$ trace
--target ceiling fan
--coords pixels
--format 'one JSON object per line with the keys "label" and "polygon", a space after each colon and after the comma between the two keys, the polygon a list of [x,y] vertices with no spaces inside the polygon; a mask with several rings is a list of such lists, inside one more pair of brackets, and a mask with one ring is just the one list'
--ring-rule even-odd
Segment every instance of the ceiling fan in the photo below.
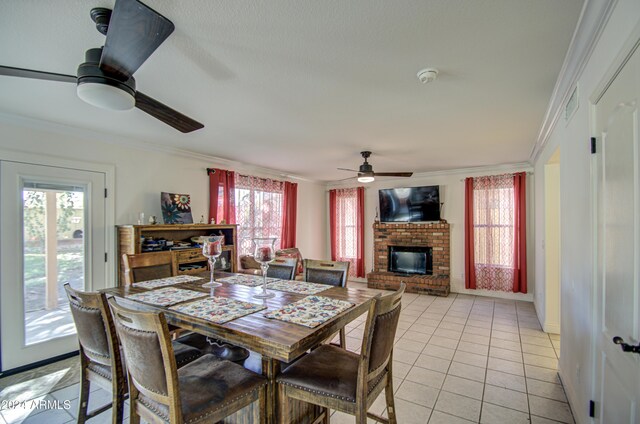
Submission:
{"label": "ceiling fan", "polygon": [[376,176],[403,177],[411,177],[413,173],[411,172],[374,172],[371,164],[369,164],[367,159],[371,156],[371,151],[362,151],[361,155],[364,159],[364,163],[360,165],[359,170],[348,169],[344,168],[336,168],[339,170],[357,172],[357,178],[359,182],[364,183],[373,182]]}
{"label": "ceiling fan", "polygon": [[85,54],[85,62],[79,65],[76,76],[5,66],[0,66],[0,75],[62,82],[77,83],[77,96],[86,102],[98,107],[113,110],[127,110],[135,107],[184,133],[190,132],[204,127],[204,125],[176,111],[156,100],[136,90],[134,73],[166,39],[176,29],[171,21],[137,0],[116,0],[113,11],[105,8],[92,8],[90,14],[98,31],[106,36],[104,47],[88,49]]}

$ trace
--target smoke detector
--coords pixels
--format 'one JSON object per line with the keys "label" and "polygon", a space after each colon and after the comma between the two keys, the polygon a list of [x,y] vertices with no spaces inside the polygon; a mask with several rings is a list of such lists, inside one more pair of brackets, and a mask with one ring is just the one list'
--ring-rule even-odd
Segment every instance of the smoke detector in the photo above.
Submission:
{"label": "smoke detector", "polygon": [[427,69],[420,70],[417,74],[417,76],[420,82],[424,84],[430,83],[436,79],[438,74],[438,70],[434,68],[425,68]]}

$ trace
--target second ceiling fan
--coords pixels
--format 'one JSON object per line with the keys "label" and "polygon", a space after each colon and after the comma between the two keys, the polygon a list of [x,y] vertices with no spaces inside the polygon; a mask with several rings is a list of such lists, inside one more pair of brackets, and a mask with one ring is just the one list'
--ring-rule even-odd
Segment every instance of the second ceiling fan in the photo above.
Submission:
{"label": "second ceiling fan", "polygon": [[359,182],[364,183],[373,182],[376,176],[393,177],[411,177],[413,173],[411,172],[374,172],[372,165],[368,163],[368,159],[371,155],[371,151],[362,151],[360,155],[364,158],[364,162],[360,166],[358,170],[343,168],[336,168],[339,170],[349,171],[353,172],[357,172],[357,178]]}

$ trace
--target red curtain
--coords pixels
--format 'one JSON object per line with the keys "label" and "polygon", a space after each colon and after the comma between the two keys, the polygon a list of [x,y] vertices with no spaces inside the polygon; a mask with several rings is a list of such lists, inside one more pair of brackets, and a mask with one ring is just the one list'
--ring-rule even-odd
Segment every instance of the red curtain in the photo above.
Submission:
{"label": "red curtain", "polygon": [[474,217],[473,178],[465,178],[465,212],[464,216],[465,242],[464,248],[465,256],[465,288],[470,289],[476,289],[475,260],[474,249],[475,251],[474,236]]}
{"label": "red curtain", "polygon": [[332,260],[347,261],[351,263],[349,274],[354,277],[365,277],[363,254],[364,250],[364,187],[343,189],[332,189],[329,193],[331,256]]}
{"label": "red curtain", "polygon": [[526,233],[526,173],[523,172],[514,174],[514,194],[515,200],[514,204],[515,220],[515,236],[514,249],[515,269],[513,287],[513,292],[527,293],[527,288]]}
{"label": "red curtain", "polygon": [[235,172],[221,169],[208,168],[210,201],[209,210],[209,223],[213,218],[217,224],[224,219],[229,224],[235,224]]}
{"label": "red curtain", "polygon": [[281,246],[282,249],[296,247],[296,230],[297,208],[297,183],[284,182],[283,193],[282,231]]}

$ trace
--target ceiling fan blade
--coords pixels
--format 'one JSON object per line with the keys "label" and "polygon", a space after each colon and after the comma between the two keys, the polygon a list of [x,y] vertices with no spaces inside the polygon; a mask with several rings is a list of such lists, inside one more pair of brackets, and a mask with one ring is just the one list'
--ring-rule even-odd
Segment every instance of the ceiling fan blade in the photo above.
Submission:
{"label": "ceiling fan blade", "polygon": [[204,127],[204,125],[176,111],[156,100],[137,91],[135,97],[136,102],[135,106],[146,113],[184,133],[188,133],[200,129]]}
{"label": "ceiling fan blade", "polygon": [[45,80],[52,81],[76,83],[78,78],[75,76],[41,71],[19,68],[4,66],[0,66],[0,75]]}
{"label": "ceiling fan blade", "polygon": [[166,39],[175,29],[173,23],[155,11],[137,0],[116,0],[115,6],[110,19],[106,40],[100,62],[100,68],[107,73],[125,76],[131,76]]}
{"label": "ceiling fan blade", "polygon": [[374,176],[379,176],[398,177],[410,177],[414,174],[411,172],[376,172],[375,171]]}
{"label": "ceiling fan blade", "polygon": [[336,168],[339,170],[354,172],[358,172],[357,170],[344,168]]}

